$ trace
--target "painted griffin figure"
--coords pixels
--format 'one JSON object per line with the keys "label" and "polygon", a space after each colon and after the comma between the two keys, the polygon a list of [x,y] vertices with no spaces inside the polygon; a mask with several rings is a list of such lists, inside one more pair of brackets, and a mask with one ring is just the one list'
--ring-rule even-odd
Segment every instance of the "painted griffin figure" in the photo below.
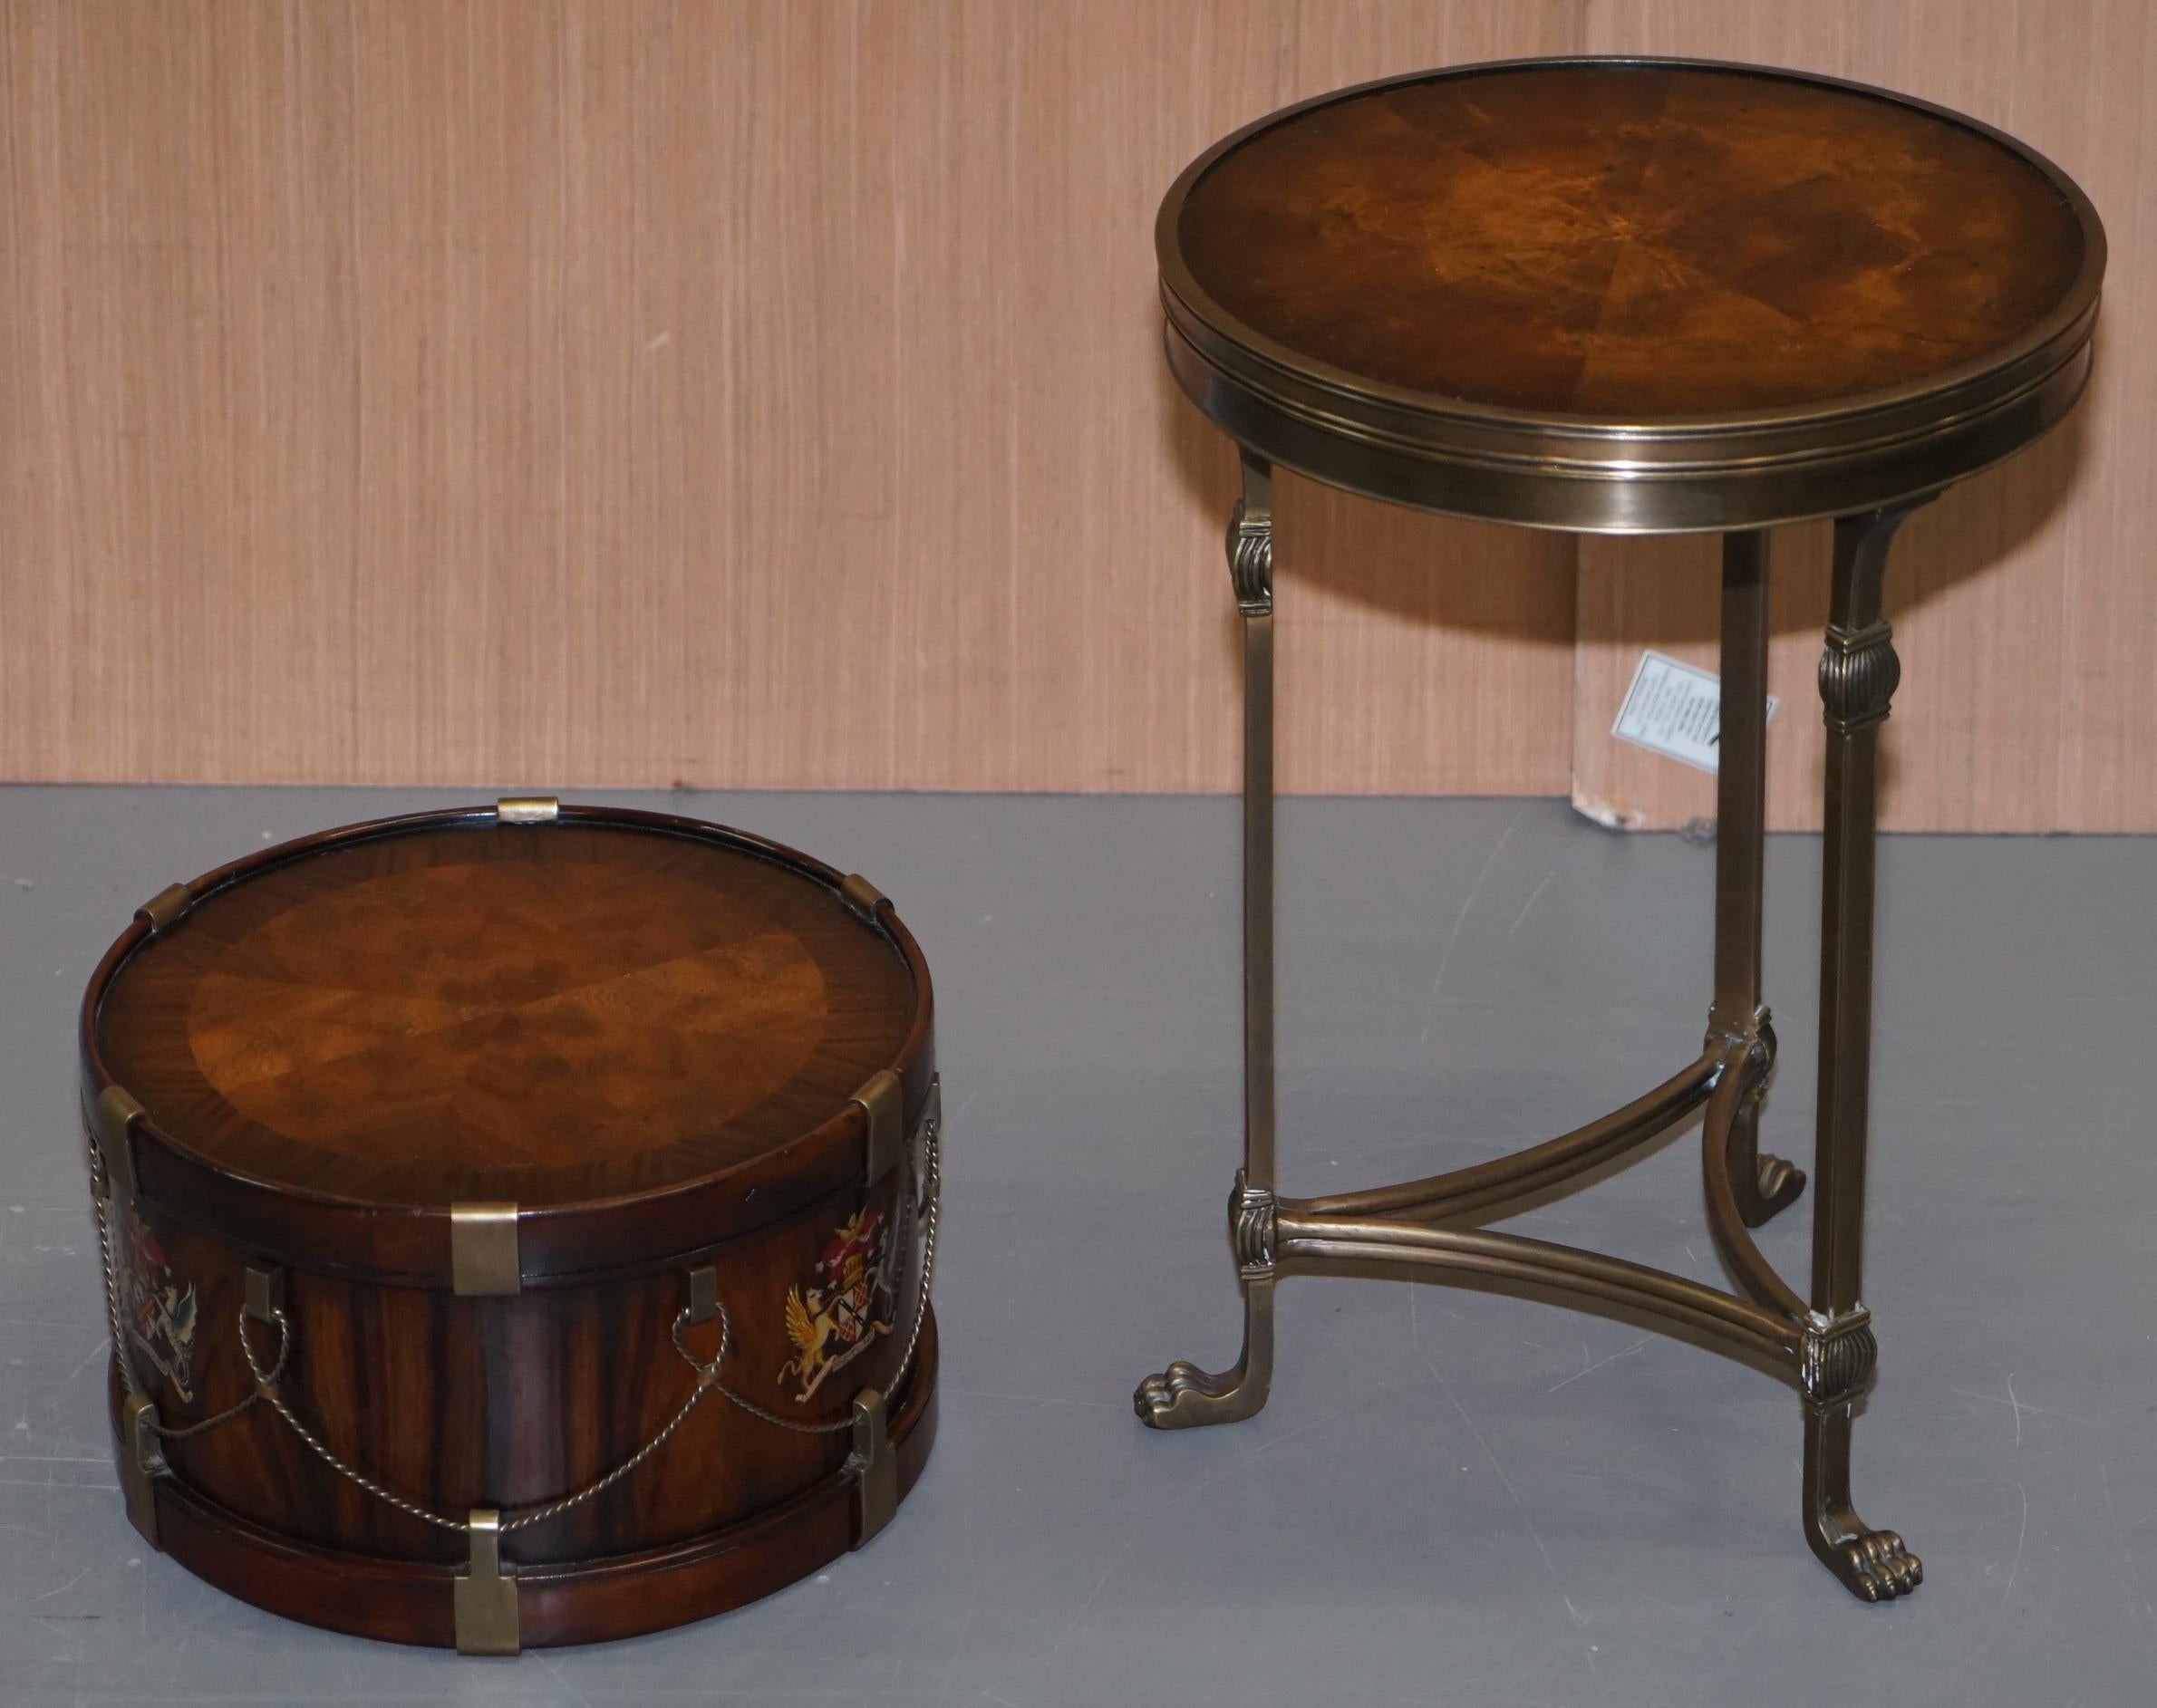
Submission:
{"label": "painted griffin figure", "polygon": [[816,1266],[817,1280],[807,1288],[789,1288],[785,1305],[786,1327],[796,1356],[781,1366],[777,1378],[782,1385],[791,1376],[800,1381],[797,1402],[807,1403],[828,1376],[852,1361],[890,1330],[893,1312],[892,1262],[884,1216],[866,1207],[838,1230]]}

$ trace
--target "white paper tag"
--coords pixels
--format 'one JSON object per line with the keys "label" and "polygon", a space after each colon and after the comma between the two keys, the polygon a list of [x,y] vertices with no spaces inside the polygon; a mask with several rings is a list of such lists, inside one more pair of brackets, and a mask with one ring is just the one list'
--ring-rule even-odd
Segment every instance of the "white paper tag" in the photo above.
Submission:
{"label": "white paper tag", "polygon": [[[1717,675],[1651,651],[1644,652],[1611,731],[1616,738],[1712,774],[1718,770],[1720,723],[1720,684]],[[1766,702],[1765,717],[1771,720],[1777,703],[1772,695]]]}

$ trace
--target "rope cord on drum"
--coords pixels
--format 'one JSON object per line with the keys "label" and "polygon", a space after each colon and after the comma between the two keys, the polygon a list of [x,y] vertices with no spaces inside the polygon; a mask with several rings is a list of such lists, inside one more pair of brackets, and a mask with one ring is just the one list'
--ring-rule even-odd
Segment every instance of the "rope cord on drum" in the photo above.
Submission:
{"label": "rope cord on drum", "polygon": [[[668,1441],[711,1391],[760,1421],[796,1433],[822,1436],[853,1430],[853,1416],[804,1423],[768,1410],[725,1385],[718,1373],[732,1340],[731,1320],[721,1303],[715,1308],[721,1327],[720,1344],[709,1362],[699,1362],[682,1339],[691,1312],[686,1306],[676,1313],[669,1331],[675,1350],[698,1377],[691,1394],[653,1437],[614,1468],[576,1491],[500,1522],[504,1535],[547,1521],[588,1501],[631,1474]],[[281,1305],[270,1314],[280,1333],[276,1361],[266,1372],[247,1336],[248,1317],[244,1306],[237,1317],[238,1343],[256,1385],[245,1397],[212,1416],[179,1427],[150,1420],[150,1432],[166,1440],[184,1440],[227,1422],[260,1401],[271,1406],[314,1456],[357,1488],[411,1517],[454,1533],[469,1533],[469,1520],[444,1516],[374,1480],[333,1451],[291,1410],[279,1387],[295,1339],[289,1317]],[[902,1357],[891,1379],[891,1392],[899,1392],[912,1370],[926,1322],[934,1269],[941,1211],[940,1121],[933,1117],[923,1123],[922,1273],[917,1306]],[[90,1147],[94,1208],[113,1355],[127,1394],[142,1392],[128,1354],[121,1323],[107,1210],[110,1182],[102,1155],[94,1141]]]}

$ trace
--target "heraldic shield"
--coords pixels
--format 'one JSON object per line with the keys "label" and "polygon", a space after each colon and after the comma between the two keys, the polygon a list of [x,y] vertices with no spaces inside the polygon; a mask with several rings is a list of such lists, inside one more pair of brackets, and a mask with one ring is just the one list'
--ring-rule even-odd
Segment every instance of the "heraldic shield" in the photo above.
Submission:
{"label": "heraldic shield", "polygon": [[777,1381],[798,1380],[798,1403],[808,1402],[827,1378],[854,1360],[890,1330],[895,1309],[892,1256],[886,1218],[866,1206],[838,1230],[817,1264],[817,1280],[807,1288],[790,1287],[785,1303],[786,1327],[797,1355],[780,1367]]}

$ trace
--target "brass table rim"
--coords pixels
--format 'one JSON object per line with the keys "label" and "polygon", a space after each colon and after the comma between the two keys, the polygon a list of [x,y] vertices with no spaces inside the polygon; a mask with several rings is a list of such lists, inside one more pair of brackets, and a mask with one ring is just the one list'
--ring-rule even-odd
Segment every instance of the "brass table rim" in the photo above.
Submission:
{"label": "brass table rim", "polygon": [[[1757,64],[1645,54],[1559,54],[1459,64],[1373,80],[1274,110],[1214,143],[1176,176],[1154,218],[1154,247],[1160,268],[1160,292],[1173,324],[1219,368],[1211,343],[1354,405],[1376,405],[1435,422],[1587,442],[1687,440],[1753,431],[1833,427],[1981,384],[2036,358],[2037,367],[2058,368],[2088,336],[2105,266],[2105,228],[2081,187],[2035,148],[1964,112],[1862,82]],[[1637,67],[1714,72],[1839,89],[1923,113],[1983,137],[2025,162],[2063,197],[2082,228],[2082,266],[2059,303],[2015,341],[1924,377],[1831,401],[1640,420],[1466,401],[1371,379],[1271,340],[1215,303],[1185,264],[1176,229],[1193,185],[1246,141],[1302,113],[1392,89],[1504,72],[1566,67]]]}
{"label": "brass table rim", "polygon": [[[1629,460],[1618,456],[1565,462],[1532,449],[1506,449],[1501,444],[1449,446],[1443,454],[1459,463],[1530,468],[1561,478],[1653,479],[1741,470],[1749,465],[1784,469],[1846,454],[1923,441],[1938,432],[1997,411],[2038,391],[2075,361],[2090,333],[2087,326],[2081,336],[2032,376],[1998,393],[1975,397],[1951,413],[1931,412],[1912,425],[1751,455],[1672,457]],[[1744,435],[1763,424],[1762,418],[1705,418],[1681,434],[1628,425],[1585,429],[1580,418],[1539,419],[1511,410],[1523,429],[1523,444],[1533,439],[1569,438],[1622,448],[1704,450],[1717,437],[1744,443]],[[1359,439],[1410,455],[1431,453],[1428,441],[1373,421],[1334,415],[1225,369],[1173,319],[1167,330],[1191,348],[1195,355],[1269,404],[1340,438]],[[1881,393],[1866,394],[1881,401],[1833,417],[1838,423],[1856,426],[1862,417],[1886,414],[1909,400]],[[1282,367],[1281,377],[1291,380],[1306,377]],[[2086,312],[2094,327],[2094,304]]]}

